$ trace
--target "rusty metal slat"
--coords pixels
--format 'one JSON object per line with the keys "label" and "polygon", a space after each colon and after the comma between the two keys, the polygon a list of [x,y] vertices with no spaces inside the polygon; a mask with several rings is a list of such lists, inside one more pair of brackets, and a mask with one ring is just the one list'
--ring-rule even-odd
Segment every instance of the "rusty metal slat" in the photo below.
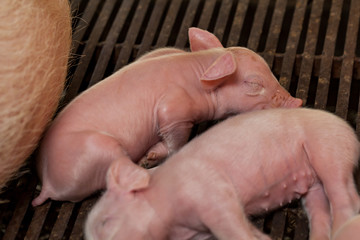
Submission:
{"label": "rusty metal slat", "polygon": [[[94,16],[97,9],[101,1],[99,0],[93,0],[88,3],[84,11],[82,16],[80,17],[76,27],[73,33],[72,40],[72,49],[73,53],[76,53],[81,42],[87,30],[90,25],[91,20]],[[73,7],[77,7],[76,3],[74,3]]]}
{"label": "rusty metal slat", "polygon": [[187,42],[188,36],[188,28],[191,27],[192,24],[194,20],[198,6],[199,6],[200,0],[191,0],[189,4],[186,11],[182,24],[175,43],[175,47],[182,48],[184,48]]}
{"label": "rusty metal slat", "polygon": [[119,69],[127,64],[130,56],[138,34],[140,30],[141,26],[150,3],[150,0],[141,0],[138,5],[134,16],[131,22],[131,25],[127,34],[127,36],[122,47],[118,58],[115,67],[115,71]]}
{"label": "rusty metal slat", "polygon": [[353,68],[354,64],[356,47],[358,31],[359,26],[360,10],[360,6],[359,2],[353,0],[351,3],[348,24],[347,28],[345,45],[344,49],[343,60],[341,70],[339,87],[337,104],[336,105],[336,109],[335,113],[342,118],[346,119],[348,110],[349,99],[350,95],[351,83],[353,75]]}
{"label": "rusty metal slat", "polygon": [[287,43],[286,50],[284,56],[282,68],[280,77],[279,82],[284,88],[288,90],[290,86],[290,83],[294,64],[298,45],[302,27],[307,4],[307,0],[298,0],[295,7],[295,11],[293,19],[290,30],[290,32]]}
{"label": "rusty metal slat", "polygon": [[275,4],[275,7],[271,22],[270,28],[263,55],[262,55],[265,60],[268,64],[271,70],[273,63],[274,57],[276,50],[281,29],[286,9],[287,1],[288,0],[277,0]]}
{"label": "rusty metal slat", "polygon": [[203,8],[202,11],[198,25],[199,28],[204,29],[208,29],[211,19],[212,15],[213,12],[216,4],[216,0],[207,0],[205,3]]}
{"label": "rusty metal slat", "polygon": [[141,56],[147,51],[151,50],[151,45],[154,40],[155,35],[157,27],[159,26],[161,18],[161,16],[164,12],[167,1],[168,0],[157,0],[151,16],[146,30],[144,34],[144,37],[140,46],[139,50],[137,54],[137,58]]}
{"label": "rusty metal slat", "polygon": [[177,14],[179,11],[181,4],[182,1],[176,0],[178,1],[172,1],[168,11],[163,25],[158,39],[155,47],[157,48],[166,46],[173,27],[176,19]]}
{"label": "rusty metal slat", "polygon": [[49,240],[53,240],[60,239],[62,238],[65,232],[68,225],[68,223],[75,205],[74,203],[66,202],[64,202],[61,207],[56,221],[52,230],[50,234]]}
{"label": "rusty metal slat", "polygon": [[120,32],[124,25],[129,12],[135,0],[128,0],[123,2],[118,11],[110,30],[107,36],[101,51],[94,70],[93,74],[89,83],[89,87],[96,83],[100,81],[104,76],[107,66],[111,57],[111,53],[113,52],[116,42],[119,36]]}
{"label": "rusty metal slat", "polygon": [[223,39],[226,26],[227,22],[228,22],[229,14],[231,10],[232,5],[232,1],[230,0],[223,0],[221,3],[221,4],[215,27],[214,29],[214,33],[219,39],[222,43],[222,39]]}
{"label": "rusty metal slat", "polygon": [[254,20],[248,41],[247,46],[250,49],[256,52],[259,44],[260,37],[262,32],[266,14],[269,4],[269,0],[260,0],[257,7]]}
{"label": "rusty metal slat", "polygon": [[45,220],[49,210],[52,203],[53,202],[49,201],[40,206],[36,207],[35,212],[32,219],[25,237],[25,239],[31,240],[34,239],[34,240],[39,239],[40,234],[43,226],[45,222]]}
{"label": "rusty metal slat", "polygon": [[[360,105],[359,103],[358,110],[356,120],[356,133],[359,139],[360,139]],[[357,177],[356,180],[357,185],[360,186],[360,170],[357,170],[358,174],[355,176]],[[359,100],[360,102],[360,98],[359,96]]]}
{"label": "rusty metal slat", "polygon": [[83,227],[88,213],[95,203],[97,199],[95,198],[89,198],[91,199],[84,200],[81,204],[81,206],[75,222],[73,230],[71,234],[70,239],[75,240],[79,239],[79,240],[83,238],[84,234],[83,231]]}
{"label": "rusty metal slat", "polygon": [[245,0],[238,2],[238,3],[235,14],[230,31],[229,37],[226,46],[230,47],[231,46],[237,46],[239,41],[245,17],[249,4],[249,0]]}
{"label": "rusty metal slat", "polygon": [[66,104],[69,102],[77,95],[81,85],[81,83],[85,75],[92,57],[94,53],[102,32],[110,16],[116,2],[116,0],[107,0],[98,18],[87,42],[84,50],[82,54],[83,56],[80,61],[81,63],[76,69],[70,85],[64,99],[64,103]]}
{"label": "rusty metal slat", "polygon": [[321,18],[324,2],[324,0],[314,0],[312,4],[310,19],[309,25],[308,27],[306,40],[301,64],[299,77],[297,89],[296,96],[302,99],[305,106],[306,104],[311,76],[314,62],[314,58],[319,31]]}
{"label": "rusty metal slat", "polygon": [[305,214],[304,210],[300,209],[302,210],[297,212],[296,226],[294,230],[294,240],[299,240],[308,239],[309,228],[308,223],[307,215]]}
{"label": "rusty metal slat", "polygon": [[264,228],[264,226],[265,222],[264,217],[260,217],[262,218],[258,218],[252,221],[252,225],[253,223],[255,227],[256,225],[256,228],[263,232]]}
{"label": "rusty metal slat", "polygon": [[334,55],[336,39],[337,35],[338,27],[340,22],[343,0],[338,0],[332,2],[331,10],[330,11],[329,22],[327,30],[326,35],[324,46],[324,50],[322,56],[317,88],[315,102],[315,108],[324,109],[326,108],[327,99],[330,81],[331,75],[332,63]]}
{"label": "rusty metal slat", "polygon": [[287,214],[285,210],[283,208],[283,210],[275,212],[273,217],[270,235],[272,239],[283,239],[284,232],[286,223]]}
{"label": "rusty metal slat", "polygon": [[16,237],[20,228],[22,222],[33,197],[33,191],[35,188],[37,183],[37,179],[35,177],[31,177],[29,181],[28,180],[28,185],[25,191],[22,192],[20,196],[13,215],[6,229],[3,239],[9,240],[16,239]]}

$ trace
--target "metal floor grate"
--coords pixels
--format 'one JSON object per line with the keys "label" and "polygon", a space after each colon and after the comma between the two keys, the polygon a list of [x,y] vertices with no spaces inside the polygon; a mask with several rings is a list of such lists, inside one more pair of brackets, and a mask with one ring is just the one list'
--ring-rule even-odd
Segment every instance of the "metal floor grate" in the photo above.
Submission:
{"label": "metal floor grate", "polygon": [[[195,0],[72,0],[73,22],[73,57],[70,62],[69,81],[61,106],[64,106],[82,91],[99,81],[151,49],[167,46],[174,46],[180,48],[188,48],[187,31],[190,26],[196,26],[208,30],[218,36],[224,46],[246,46],[262,55],[270,66],[282,85],[293,95],[302,98],[307,107],[325,109],[332,112],[349,121],[360,137],[359,93],[360,89],[360,33],[359,29],[360,9],[360,0]],[[30,207],[31,200],[37,192],[38,181],[31,164],[21,169],[22,175],[19,179],[12,181],[0,196],[0,238],[8,240],[13,239],[83,239],[82,229],[87,213],[98,197],[96,196],[79,203],[49,201],[37,208]],[[255,224],[274,239],[308,239],[307,220],[297,201],[292,204],[265,216],[252,219]],[[193,135],[200,133],[213,123],[207,123],[194,127]],[[358,171],[355,176],[359,187],[360,179]]]}

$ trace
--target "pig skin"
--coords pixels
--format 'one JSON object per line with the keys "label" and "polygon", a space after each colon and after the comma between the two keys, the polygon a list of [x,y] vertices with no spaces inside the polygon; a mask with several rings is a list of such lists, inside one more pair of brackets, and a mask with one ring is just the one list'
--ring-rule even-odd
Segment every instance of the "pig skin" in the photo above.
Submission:
{"label": "pig skin", "polygon": [[124,164],[128,161],[138,162],[146,155],[149,160],[160,160],[177,150],[187,142],[193,124],[208,120],[223,118],[231,114],[257,109],[279,107],[300,107],[303,101],[294,98],[284,89],[280,85],[263,59],[255,53],[247,49],[239,47],[224,48],[214,35],[206,31],[191,27],[188,33],[192,52],[169,48],[156,50],[145,55],[84,92],[66,107],[55,120],[43,140],[38,158],[38,171],[43,183],[41,194],[32,202],[34,206],[41,204],[47,199],[77,201],[106,186],[106,172],[112,161],[121,159]]}
{"label": "pig skin", "polygon": [[2,0],[0,10],[0,138],[0,189],[4,187],[9,180],[17,176],[18,171],[37,146],[42,135],[55,112],[65,84],[71,41],[71,20],[69,2],[65,0]]}
{"label": "pig skin", "polygon": [[356,216],[347,221],[346,223],[342,225],[338,231],[334,234],[334,236],[333,240],[356,240],[360,239],[360,215],[356,215]]}
{"label": "pig skin", "polygon": [[352,174],[359,158],[359,143],[353,130],[345,121],[334,115],[325,111],[302,108],[296,109],[271,109],[241,114],[227,119],[213,127],[186,145],[151,173],[139,167],[135,171],[131,166],[124,168],[120,161],[113,162],[107,174],[107,190],[90,212],[85,227],[86,238],[90,240],[99,239],[158,239],[205,239],[213,234],[219,240],[237,239],[271,239],[258,230],[247,220],[247,216],[260,214],[279,207],[301,197],[310,221],[310,239],[329,239],[348,220],[359,212],[360,202]]}

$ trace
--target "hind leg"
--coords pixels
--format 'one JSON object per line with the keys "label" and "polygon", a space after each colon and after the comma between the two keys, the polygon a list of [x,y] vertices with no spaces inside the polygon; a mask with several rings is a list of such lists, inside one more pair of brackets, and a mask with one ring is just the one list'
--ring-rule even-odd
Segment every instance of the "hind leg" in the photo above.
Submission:
{"label": "hind leg", "polygon": [[93,193],[104,188],[106,184],[105,178],[107,170],[111,163],[115,160],[121,159],[124,161],[131,161],[124,151],[119,143],[113,137],[93,131],[84,131],[82,132],[68,133],[62,136],[58,136],[55,143],[46,144],[40,152],[39,158],[43,159],[40,163],[39,170],[41,173],[43,186],[40,194],[33,202],[34,206],[42,204],[48,198],[58,200],[79,201]]}
{"label": "hind leg", "polygon": [[329,141],[323,139],[321,143],[312,144],[312,150],[311,152],[306,144],[304,146],[312,166],[321,182],[330,204],[330,209],[332,220],[332,235],[349,219],[358,213],[360,208],[360,199],[355,186],[353,175],[354,169],[359,156],[359,144],[355,136],[351,137],[351,133],[339,132],[336,138]]}
{"label": "hind leg", "polygon": [[337,164],[334,164],[335,160],[331,160],[336,156],[331,156],[327,158],[328,162],[324,161],[322,163],[327,165],[317,166],[315,164],[315,169],[319,178],[323,184],[325,192],[328,198],[330,205],[332,220],[332,234],[336,232],[342,224],[343,224],[349,219],[358,213],[360,208],[360,199],[356,189],[353,177],[353,173],[354,165],[348,164],[351,162],[344,159],[342,160],[341,165]]}
{"label": "hind leg", "polygon": [[303,197],[302,202],[307,214],[309,220],[310,228],[310,234],[309,239],[312,240],[329,240],[331,232],[331,221],[330,208],[328,200],[321,183],[315,183],[309,190],[305,197]]}
{"label": "hind leg", "polygon": [[359,196],[356,190],[352,174],[348,173],[347,176],[334,176],[333,178],[328,180],[324,180],[324,187],[330,203],[332,217],[333,221],[332,230],[333,235],[339,228],[342,225],[349,219],[359,213],[360,205],[360,201]]}

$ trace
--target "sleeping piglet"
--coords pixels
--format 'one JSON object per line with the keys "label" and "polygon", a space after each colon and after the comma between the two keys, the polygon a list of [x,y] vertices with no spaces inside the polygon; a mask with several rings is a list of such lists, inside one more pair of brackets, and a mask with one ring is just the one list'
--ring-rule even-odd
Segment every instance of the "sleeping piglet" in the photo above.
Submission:
{"label": "sleeping piglet", "polygon": [[87,239],[157,239],[207,239],[213,235],[218,239],[227,240],[271,239],[246,220],[249,215],[261,214],[290,202],[301,197],[310,221],[310,239],[329,239],[340,226],[359,212],[360,202],[352,174],[359,157],[359,143],[353,130],[346,122],[334,115],[320,110],[299,109],[271,109],[246,113],[231,117],[216,125],[186,145],[151,173],[126,160],[128,167],[124,167],[125,158],[113,162],[107,174],[107,190],[91,211],[86,222],[85,230]]}
{"label": "sleeping piglet", "polygon": [[189,134],[194,124],[208,120],[223,118],[231,114],[257,109],[281,107],[300,107],[302,100],[291,97],[289,93],[281,87],[264,60],[260,56],[249,50],[241,47],[223,48],[218,39],[211,33],[196,28],[192,28],[188,31],[192,53],[176,49],[167,48],[150,52],[133,63],[123,68],[78,96],[59,114],[45,135],[39,150],[38,163],[38,170],[43,186],[40,194],[33,202],[34,206],[41,204],[47,199],[78,201],[96,191],[105,187],[105,176],[110,163],[115,160],[120,159],[137,162],[146,155],[149,160],[159,160],[177,150],[188,141]]}

